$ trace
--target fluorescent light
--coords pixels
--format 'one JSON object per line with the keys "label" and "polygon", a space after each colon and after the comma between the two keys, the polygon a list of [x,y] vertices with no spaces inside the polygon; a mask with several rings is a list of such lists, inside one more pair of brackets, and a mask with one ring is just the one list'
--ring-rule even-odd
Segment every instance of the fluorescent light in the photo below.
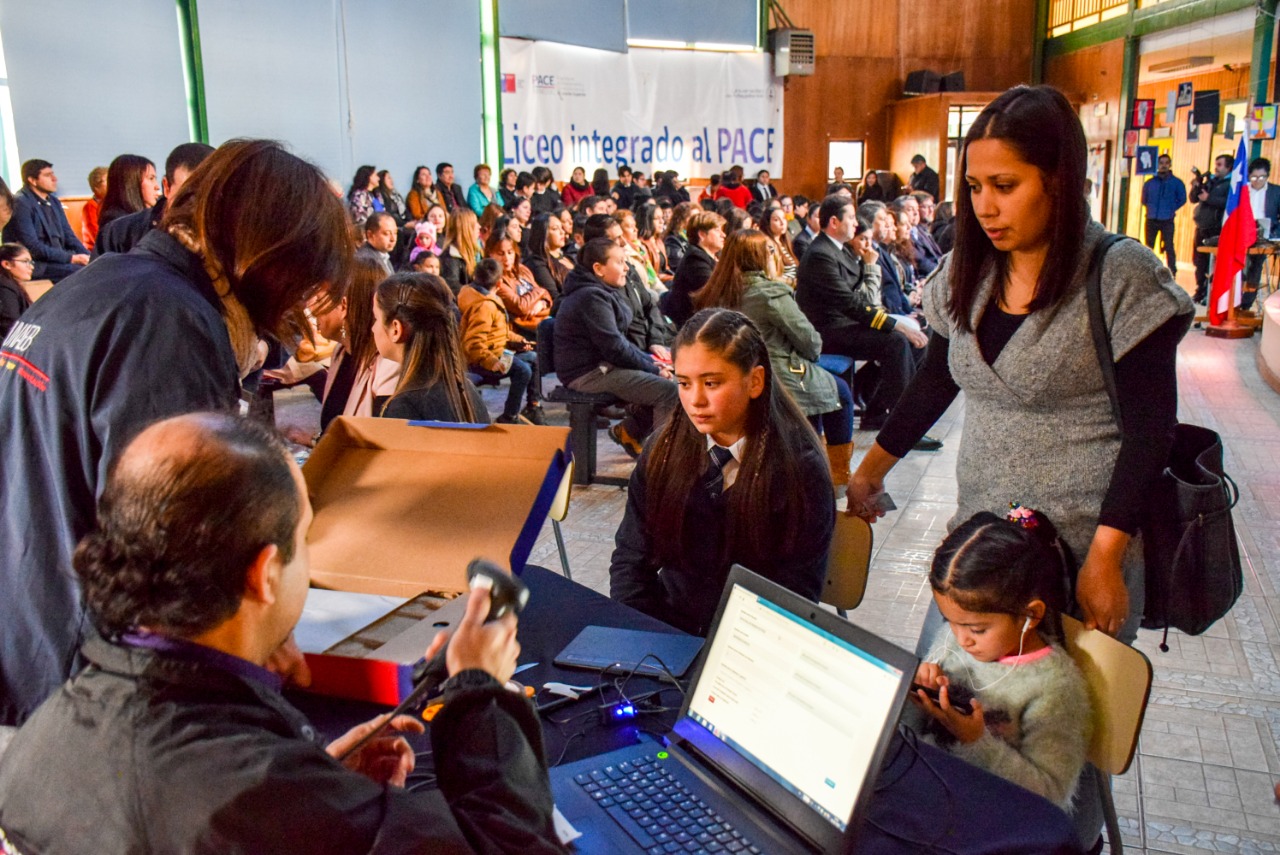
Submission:
{"label": "fluorescent light", "polygon": [[659,49],[675,49],[682,50],[687,49],[691,46],[686,42],[673,40],[630,38],[626,41],[629,47]]}
{"label": "fluorescent light", "polygon": [[1210,65],[1214,62],[1214,56],[1189,56],[1184,58],[1152,64],[1149,68],[1150,73],[1168,73],[1187,70],[1194,68]]}
{"label": "fluorescent light", "polygon": [[697,50],[723,52],[753,52],[757,50],[756,45],[706,42],[693,42],[693,49]]}

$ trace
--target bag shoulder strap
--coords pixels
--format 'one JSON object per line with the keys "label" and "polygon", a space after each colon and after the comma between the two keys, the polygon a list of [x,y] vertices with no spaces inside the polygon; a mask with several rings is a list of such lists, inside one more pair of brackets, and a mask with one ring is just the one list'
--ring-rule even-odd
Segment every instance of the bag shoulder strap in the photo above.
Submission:
{"label": "bag shoulder strap", "polygon": [[1108,233],[1095,246],[1086,277],[1086,292],[1090,325],[1094,346],[1115,421],[1123,432],[1123,424],[1119,403],[1113,351],[1103,309],[1101,290],[1101,280],[1103,261],[1110,248],[1121,241],[1131,239],[1124,235]]}

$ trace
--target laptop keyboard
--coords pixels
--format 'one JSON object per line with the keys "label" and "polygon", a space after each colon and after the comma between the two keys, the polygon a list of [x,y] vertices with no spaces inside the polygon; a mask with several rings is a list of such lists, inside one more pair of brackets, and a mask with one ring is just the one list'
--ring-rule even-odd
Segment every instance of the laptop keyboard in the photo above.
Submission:
{"label": "laptop keyboard", "polygon": [[761,848],[749,840],[736,828],[665,770],[664,764],[651,754],[629,762],[625,762],[578,774],[574,779],[618,825],[622,827],[642,849],[651,855],[662,853],[749,853],[759,855]]}

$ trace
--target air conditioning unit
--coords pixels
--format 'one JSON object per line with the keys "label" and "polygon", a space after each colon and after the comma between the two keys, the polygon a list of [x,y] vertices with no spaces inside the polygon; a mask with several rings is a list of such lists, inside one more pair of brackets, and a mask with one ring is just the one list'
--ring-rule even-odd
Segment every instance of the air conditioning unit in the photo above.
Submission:
{"label": "air conditioning unit", "polygon": [[774,76],[809,76],[814,74],[816,57],[814,35],[813,31],[791,28],[779,28],[769,30],[768,35],[769,52],[774,56]]}

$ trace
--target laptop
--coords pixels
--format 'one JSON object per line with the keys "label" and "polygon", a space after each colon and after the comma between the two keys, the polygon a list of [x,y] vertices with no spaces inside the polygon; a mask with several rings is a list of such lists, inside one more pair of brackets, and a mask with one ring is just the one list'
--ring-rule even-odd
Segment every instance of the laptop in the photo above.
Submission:
{"label": "laptop", "polygon": [[839,852],[850,848],[919,661],[911,654],[736,564],[731,570],[700,663],[667,744],[649,742],[550,769],[551,785],[557,808],[582,836],[573,841],[577,851],[585,853],[727,852],[768,853]]}
{"label": "laptop", "polygon": [[662,677],[667,670],[675,677],[683,677],[703,646],[703,639],[685,634],[642,631],[592,625],[586,627],[552,661],[557,667],[580,668],[626,674],[631,672],[652,677]]}

